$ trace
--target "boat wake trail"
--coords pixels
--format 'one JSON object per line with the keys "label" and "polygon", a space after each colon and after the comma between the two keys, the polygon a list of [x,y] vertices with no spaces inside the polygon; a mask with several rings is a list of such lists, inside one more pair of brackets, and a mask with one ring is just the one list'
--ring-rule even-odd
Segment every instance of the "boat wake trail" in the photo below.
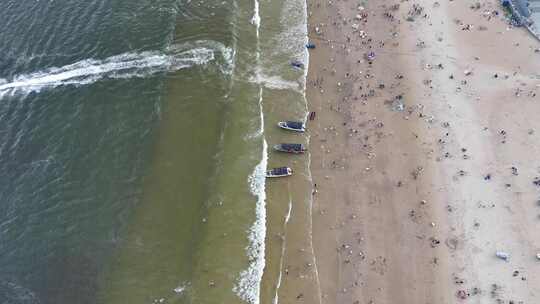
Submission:
{"label": "boat wake trail", "polygon": [[31,73],[14,76],[10,80],[0,78],[0,97],[9,94],[37,92],[45,88],[52,88],[70,85],[79,86],[93,83],[103,79],[113,79],[144,78],[155,74],[171,72],[199,65],[204,65],[213,61],[217,61],[222,71],[227,73],[232,64],[230,55],[232,51],[220,43],[212,41],[197,41],[192,43],[177,45],[173,45],[164,51],[147,51],[137,53],[133,52],[117,55],[100,60],[88,59],[60,67],[54,67]]}

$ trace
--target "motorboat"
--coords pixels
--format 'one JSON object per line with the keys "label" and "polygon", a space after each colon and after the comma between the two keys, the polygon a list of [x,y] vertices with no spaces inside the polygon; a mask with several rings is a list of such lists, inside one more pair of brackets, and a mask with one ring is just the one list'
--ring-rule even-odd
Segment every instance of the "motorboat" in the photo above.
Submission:
{"label": "motorboat", "polygon": [[289,143],[282,143],[280,144],[274,145],[274,150],[282,152],[297,154],[303,153],[307,150],[303,144]]}
{"label": "motorboat", "polygon": [[266,172],[266,176],[267,178],[282,177],[291,176],[293,172],[291,168],[287,167],[277,167],[279,168],[275,168]]}
{"label": "motorboat", "polygon": [[299,132],[305,132],[305,126],[303,122],[291,121],[281,121],[283,122],[279,122],[278,125],[279,127],[284,129]]}

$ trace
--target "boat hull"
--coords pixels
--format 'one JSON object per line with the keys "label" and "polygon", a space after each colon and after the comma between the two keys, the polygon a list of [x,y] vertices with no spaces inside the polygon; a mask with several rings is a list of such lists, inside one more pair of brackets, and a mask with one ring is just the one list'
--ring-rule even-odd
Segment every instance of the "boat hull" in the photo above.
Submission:
{"label": "boat hull", "polygon": [[301,154],[305,153],[306,150],[305,149],[299,150],[291,150],[285,149],[280,145],[276,145],[272,148],[276,151],[285,153],[296,154]]}
{"label": "boat hull", "polygon": [[297,128],[292,128],[288,126],[285,122],[279,122],[278,125],[280,128],[291,131],[298,132],[302,133],[305,132],[305,128],[303,127],[299,129]]}
{"label": "boat hull", "polygon": [[277,175],[273,175],[268,173],[266,175],[267,178],[271,178],[286,177],[293,175],[291,174]]}
{"label": "boat hull", "polygon": [[284,177],[291,176],[293,172],[291,168],[285,167],[281,167],[283,168],[277,168],[272,170],[266,171],[266,176],[267,178],[271,178]]}

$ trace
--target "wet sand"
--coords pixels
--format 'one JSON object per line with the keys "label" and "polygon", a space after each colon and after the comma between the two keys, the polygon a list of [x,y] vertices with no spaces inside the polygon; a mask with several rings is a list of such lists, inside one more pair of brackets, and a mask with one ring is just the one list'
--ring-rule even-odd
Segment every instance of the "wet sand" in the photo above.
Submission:
{"label": "wet sand", "polygon": [[[310,134],[311,169],[315,186],[313,202],[313,235],[316,269],[320,284],[305,292],[322,303],[456,303],[460,300],[477,303],[533,303],[540,298],[540,261],[535,257],[540,250],[540,205],[537,201],[540,188],[533,182],[540,174],[540,162],[537,157],[540,146],[540,97],[540,55],[537,50],[540,46],[524,29],[509,28],[496,1],[481,1],[479,7],[471,6],[474,2],[443,1],[374,1],[370,3],[313,0],[309,2],[310,38],[318,47],[310,53],[307,97],[312,111],[318,112],[315,121],[309,122]],[[494,255],[497,250],[507,252],[511,257],[505,262]],[[372,51],[376,55],[370,64],[365,54]]]}

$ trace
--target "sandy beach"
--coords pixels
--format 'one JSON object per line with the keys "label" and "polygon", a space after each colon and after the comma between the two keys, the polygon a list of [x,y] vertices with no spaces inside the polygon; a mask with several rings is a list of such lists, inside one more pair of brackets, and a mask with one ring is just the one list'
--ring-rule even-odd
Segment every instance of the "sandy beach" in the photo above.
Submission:
{"label": "sandy beach", "polygon": [[[540,175],[540,96],[540,44],[521,28],[510,28],[497,1],[379,1],[370,2],[313,0],[308,2],[310,40],[317,46],[310,54],[307,95],[311,112],[316,111],[316,119],[309,122],[311,165],[314,186],[313,201],[313,245],[317,278],[310,290],[294,290],[301,296],[283,295],[284,300],[303,302],[370,304],[389,303],[538,303],[540,296],[540,262],[535,255],[540,252],[540,188],[537,182]],[[497,251],[510,255],[506,261],[496,256]]]}

